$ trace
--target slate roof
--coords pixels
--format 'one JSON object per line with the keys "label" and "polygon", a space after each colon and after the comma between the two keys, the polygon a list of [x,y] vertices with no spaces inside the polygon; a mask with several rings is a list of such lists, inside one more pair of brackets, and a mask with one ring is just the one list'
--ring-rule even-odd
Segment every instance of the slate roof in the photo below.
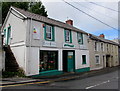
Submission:
{"label": "slate roof", "polygon": [[88,33],[75,27],[71,25],[69,25],[65,23],[59,21],[46,17],[36,14],[23,10],[19,8],[13,7],[13,6],[11,7],[15,9],[24,15],[28,18],[32,18],[32,19],[40,21],[46,23],[54,25],[60,27],[67,29],[73,30],[74,31],[81,32],[86,34]]}
{"label": "slate roof", "polygon": [[102,42],[109,43],[110,44],[119,45],[119,44],[111,40],[105,39],[98,36],[92,35],[94,34],[90,34],[90,38],[94,40],[98,40]]}
{"label": "slate roof", "polygon": [[[36,14],[23,10],[19,8],[13,7],[14,6],[10,7],[13,8],[18,11],[22,14],[28,18],[31,18],[35,20],[40,21],[44,23],[52,24],[53,25],[67,29],[73,30],[74,31],[81,32],[87,34],[89,34],[89,33],[86,32],[71,25],[69,25],[60,21],[59,21],[46,17]],[[96,36],[92,34],[91,35],[90,33],[90,38],[96,40],[97,40],[108,43],[116,45],[120,45],[119,44],[110,40],[105,39],[98,36]]]}

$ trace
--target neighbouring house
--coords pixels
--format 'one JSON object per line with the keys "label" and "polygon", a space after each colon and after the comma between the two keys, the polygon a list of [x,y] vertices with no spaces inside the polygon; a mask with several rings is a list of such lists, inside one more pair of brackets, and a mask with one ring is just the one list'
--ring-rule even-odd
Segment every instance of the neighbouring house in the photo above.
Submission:
{"label": "neighbouring house", "polygon": [[118,49],[119,61],[119,66],[120,64],[120,40],[119,36],[120,38],[119,34],[118,36],[119,37],[113,40],[111,40],[119,44]]}
{"label": "neighbouring house", "polygon": [[88,71],[90,70],[89,57],[88,42],[88,38],[87,33],[73,26],[73,21],[71,20],[67,20],[66,23],[61,22],[50,18],[31,13],[15,7],[11,7],[8,13],[2,28],[1,30],[4,32],[3,45],[6,47],[10,46],[10,48],[15,57],[16,60],[20,68],[24,70],[26,76],[31,76],[50,75],[54,75],[61,74],[65,72],[81,72]]}
{"label": "neighbouring house", "polygon": [[90,34],[88,34],[89,38],[89,44],[88,42],[89,46],[90,64],[90,70],[94,70],[101,69],[106,67],[110,67],[119,65],[118,56],[118,43],[114,42],[110,40],[105,39],[104,36],[105,38],[104,34],[99,35],[101,36],[97,36]]}

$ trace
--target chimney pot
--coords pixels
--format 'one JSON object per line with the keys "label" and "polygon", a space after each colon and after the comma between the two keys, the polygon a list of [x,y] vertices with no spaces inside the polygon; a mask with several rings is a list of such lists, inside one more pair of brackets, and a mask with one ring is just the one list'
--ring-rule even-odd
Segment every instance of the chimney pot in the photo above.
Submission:
{"label": "chimney pot", "polygon": [[66,21],[67,24],[72,25],[73,25],[73,20],[70,19]]}
{"label": "chimney pot", "polygon": [[100,34],[99,37],[104,38],[105,38],[105,35],[104,34]]}

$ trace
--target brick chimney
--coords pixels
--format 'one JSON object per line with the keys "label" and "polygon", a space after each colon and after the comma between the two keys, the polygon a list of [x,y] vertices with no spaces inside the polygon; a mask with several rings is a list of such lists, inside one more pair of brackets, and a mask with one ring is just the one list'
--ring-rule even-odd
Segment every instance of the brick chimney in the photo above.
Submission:
{"label": "brick chimney", "polygon": [[104,34],[100,34],[99,37],[104,38],[105,38],[105,35]]}
{"label": "brick chimney", "polygon": [[70,19],[66,21],[67,24],[72,25],[73,25],[73,20]]}

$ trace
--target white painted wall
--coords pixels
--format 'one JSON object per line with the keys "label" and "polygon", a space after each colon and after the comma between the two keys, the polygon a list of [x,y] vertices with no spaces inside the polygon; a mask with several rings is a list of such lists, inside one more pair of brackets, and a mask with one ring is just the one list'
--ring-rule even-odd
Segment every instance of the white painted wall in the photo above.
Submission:
{"label": "white painted wall", "polygon": [[26,74],[27,76],[39,74],[39,48],[37,47],[26,47]]}
{"label": "white painted wall", "polygon": [[[75,69],[85,68],[86,67],[90,67],[89,58],[89,51],[87,50],[75,50]],[[86,55],[86,64],[82,64],[82,55]]]}
{"label": "white painted wall", "polygon": [[[19,64],[19,68],[20,66],[23,70],[27,69],[25,67],[25,61],[26,63],[25,58],[25,45],[26,35],[27,25],[27,21],[25,20],[19,19],[22,18],[23,18],[23,17],[13,10],[12,10],[10,14],[8,15],[7,22],[6,21],[5,25],[3,29],[7,29],[10,23],[11,29],[11,33],[10,46],[13,53],[15,57],[17,62]],[[11,14],[13,13],[16,15]],[[16,17],[17,15],[18,17]],[[18,18],[19,16],[20,18]]]}
{"label": "white painted wall", "polygon": [[[26,33],[27,25],[27,21],[25,20],[20,19],[15,16],[16,14],[18,17],[21,17],[19,14],[12,10],[10,14],[6,23],[4,29],[7,29],[10,23],[11,27],[11,41],[10,39],[11,43],[9,44],[13,44],[23,41],[25,42],[26,38]],[[14,13],[15,15],[11,14]]]}
{"label": "white painted wall", "polygon": [[[43,42],[47,41],[46,40],[44,38],[44,30],[43,25],[44,23],[30,19],[28,21],[28,25],[29,27],[28,28],[29,32],[28,30],[27,33],[29,35],[25,35],[27,36],[26,39],[27,37],[26,41],[26,45],[29,46],[31,44],[32,45],[30,46],[38,47],[42,47],[43,46]],[[65,29],[60,27],[54,26],[55,39],[54,43],[56,44],[56,48],[63,48],[63,45],[65,42],[64,35],[64,31]],[[83,34],[83,45],[81,45],[78,43],[77,36],[77,32],[73,31],[71,31],[72,35],[72,43],[66,43],[67,44],[75,45],[75,48],[70,48],[73,49],[82,49],[80,50],[84,49],[88,49],[88,39],[87,41],[88,38],[86,34]],[[34,39],[33,37],[34,33],[33,35],[33,29],[35,28],[39,31],[40,37],[40,39]],[[31,31],[31,35],[30,36],[30,32],[29,31]],[[30,37],[31,39],[31,43],[30,43]],[[48,42],[52,42],[50,41],[48,41]]]}
{"label": "white painted wall", "polygon": [[25,70],[25,58],[24,60],[25,56],[25,46],[23,45],[24,46],[11,47],[11,49],[15,57],[17,62],[19,64],[19,68],[20,67]]}
{"label": "white painted wall", "polygon": [[[72,32],[72,43],[69,44],[75,45],[75,48],[63,48],[63,44],[65,43],[64,34],[64,28],[59,28],[61,27],[54,26],[55,34],[55,40],[56,41],[52,42],[56,44],[56,47],[50,47],[52,46],[44,47],[43,44],[44,40],[45,42],[44,35],[44,29],[42,25],[44,23],[33,20],[27,19],[29,20],[22,20],[18,18],[12,14],[10,14],[6,24],[5,23],[5,28],[7,28],[10,23],[11,27],[12,33],[11,41],[10,45],[16,59],[20,67],[22,67],[25,71],[25,73],[27,76],[39,74],[39,60],[40,50],[57,50],[58,52],[58,70],[62,71],[63,62],[62,55],[62,50],[75,50],[75,61],[76,69],[87,67],[89,67],[89,52],[88,50],[84,50],[82,49],[87,49],[87,35],[84,35],[83,39],[84,43],[81,48],[79,44],[78,45],[77,36],[77,32],[73,31]],[[40,39],[34,39],[33,36],[33,29],[34,27],[39,31],[40,35]],[[87,64],[86,65],[82,65],[82,54],[87,55],[86,60],[87,60]],[[15,14],[20,17],[21,17],[20,15],[13,11],[11,11]]]}

